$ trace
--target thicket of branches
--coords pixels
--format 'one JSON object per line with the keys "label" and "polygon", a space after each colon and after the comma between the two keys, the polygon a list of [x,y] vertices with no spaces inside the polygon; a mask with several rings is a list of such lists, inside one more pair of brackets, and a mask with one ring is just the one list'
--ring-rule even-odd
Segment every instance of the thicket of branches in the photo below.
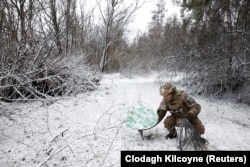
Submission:
{"label": "thicket of branches", "polygon": [[[103,72],[110,71],[114,71],[116,64],[119,65],[117,55],[119,55],[121,49],[127,46],[123,36],[126,26],[130,21],[132,14],[140,7],[139,0],[127,5],[121,0],[106,0],[103,8],[104,1],[100,2],[96,1],[103,19],[103,23],[95,24],[94,9],[90,9],[86,1],[70,0],[1,0],[0,5],[0,96],[2,101],[9,101],[47,98],[60,95],[75,93],[82,91],[95,89],[100,79],[95,72],[89,68],[95,66],[95,70],[99,70]],[[77,62],[75,60],[79,61],[75,67],[70,65]],[[83,70],[79,72],[79,69]]]}
{"label": "thicket of branches", "polygon": [[[18,100],[43,99],[47,99],[51,97],[62,95],[67,95],[89,90],[94,90],[99,81],[98,76],[94,76],[85,63],[79,65],[83,70],[81,75],[72,72],[69,65],[72,64],[72,59],[67,59],[69,55],[73,55],[80,54],[75,51],[76,50],[80,53],[79,46],[84,45],[85,41],[81,38],[76,38],[79,32],[84,35],[84,29],[88,27],[82,24],[88,22],[88,18],[81,22],[77,22],[76,17],[76,1],[72,0],[62,1],[48,0],[44,1],[36,0],[4,0],[0,2],[0,56],[0,92],[1,100],[9,102]],[[88,16],[82,13],[82,19]],[[70,61],[65,63],[65,59]]]}

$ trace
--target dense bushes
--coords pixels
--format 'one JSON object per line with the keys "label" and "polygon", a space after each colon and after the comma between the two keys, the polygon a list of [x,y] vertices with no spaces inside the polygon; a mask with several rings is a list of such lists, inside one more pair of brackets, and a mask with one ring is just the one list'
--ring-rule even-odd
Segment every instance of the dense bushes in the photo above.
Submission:
{"label": "dense bushes", "polygon": [[[13,48],[9,48],[12,52],[10,51],[6,53],[1,54],[1,58],[0,67],[1,70],[0,75],[0,87],[1,100],[11,102],[11,101],[22,100],[36,99],[49,98],[55,96],[68,95],[86,91],[91,91],[95,89],[99,82],[100,78],[97,74],[90,70],[90,69],[83,60],[79,59],[85,59],[78,56],[72,57],[74,56],[63,58],[56,58],[50,50],[46,50],[42,47],[39,52],[30,53],[27,49],[22,50],[20,46],[18,51]],[[77,66],[74,64],[77,60]],[[77,73],[75,69],[78,69]]]}

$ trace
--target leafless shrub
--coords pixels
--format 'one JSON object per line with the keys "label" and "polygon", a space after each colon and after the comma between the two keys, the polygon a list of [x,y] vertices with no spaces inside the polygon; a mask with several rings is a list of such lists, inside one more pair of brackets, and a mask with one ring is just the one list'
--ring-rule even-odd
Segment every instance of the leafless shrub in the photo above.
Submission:
{"label": "leafless shrub", "polygon": [[92,77],[92,75],[86,71],[79,75],[73,73],[69,68],[66,62],[58,58],[56,59],[51,52],[51,49],[47,50],[43,45],[40,49],[36,54],[31,53],[27,50],[20,46],[15,51],[15,48],[10,48],[14,52],[8,52],[12,54],[10,55],[3,54],[1,57],[0,68],[1,69],[0,76],[0,81],[1,89],[0,87],[1,100],[5,101],[10,102],[18,100],[39,99],[49,98],[55,96],[68,95],[72,93],[78,93],[82,91],[89,91],[94,90],[100,79]]}

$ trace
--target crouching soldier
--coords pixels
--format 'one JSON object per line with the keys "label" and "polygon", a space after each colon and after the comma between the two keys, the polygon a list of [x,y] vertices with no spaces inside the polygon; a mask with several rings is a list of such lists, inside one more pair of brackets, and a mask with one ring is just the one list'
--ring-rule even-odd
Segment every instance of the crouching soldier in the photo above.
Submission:
{"label": "crouching soldier", "polygon": [[[201,121],[198,117],[198,113],[199,114],[201,110],[201,106],[191,97],[186,93],[182,91],[176,89],[176,88],[173,84],[169,83],[166,83],[160,87],[160,95],[164,97],[163,98],[157,111],[159,117],[164,117],[167,111],[170,111],[171,115],[166,117],[164,121],[164,125],[165,127],[169,132],[166,136],[165,138],[168,139],[168,138],[172,139],[177,137],[177,134],[175,126],[177,126],[180,122],[182,118],[187,118],[200,135],[204,134],[205,130],[205,129]],[[203,143],[207,142],[205,141],[207,140],[201,137]]]}

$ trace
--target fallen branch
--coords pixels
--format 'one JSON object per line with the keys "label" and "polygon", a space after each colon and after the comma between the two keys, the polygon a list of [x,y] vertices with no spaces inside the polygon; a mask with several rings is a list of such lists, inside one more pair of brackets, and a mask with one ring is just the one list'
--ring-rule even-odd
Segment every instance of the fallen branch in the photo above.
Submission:
{"label": "fallen branch", "polygon": [[56,140],[59,136],[62,136],[63,138],[64,133],[70,129],[66,129],[64,130],[53,137],[51,141],[49,142],[52,142]]}
{"label": "fallen branch", "polygon": [[56,152],[52,154],[39,164],[37,167],[41,167],[42,166],[49,160],[54,156],[61,152],[63,150],[68,146],[70,145],[67,144],[65,145],[61,148],[61,149]]}

